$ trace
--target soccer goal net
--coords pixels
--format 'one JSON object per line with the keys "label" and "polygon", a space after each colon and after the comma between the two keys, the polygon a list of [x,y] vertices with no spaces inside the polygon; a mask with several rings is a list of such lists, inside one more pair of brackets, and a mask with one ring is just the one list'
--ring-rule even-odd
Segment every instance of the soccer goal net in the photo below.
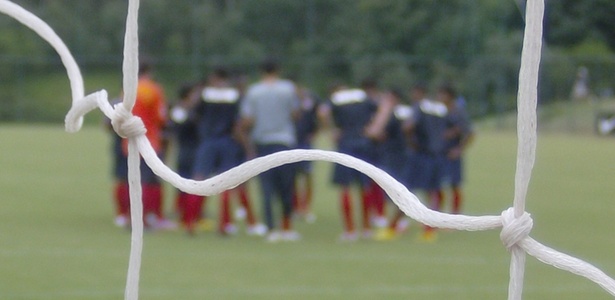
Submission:
{"label": "soccer goal net", "polygon": [[183,178],[174,172],[160,160],[145,136],[145,130],[142,120],[131,113],[136,101],[138,62],[138,22],[139,0],[129,0],[125,37],[123,69],[123,90],[125,94],[122,103],[111,106],[105,89],[85,96],[83,81],[78,65],[63,42],[45,22],[21,7],[7,0],[0,0],[0,12],[9,15],[34,31],[50,44],[60,56],[68,74],[72,95],[72,107],[64,119],[67,132],[77,132],[82,126],[83,117],[89,112],[97,108],[112,120],[113,129],[121,136],[128,139],[128,156],[130,199],[132,219],[131,247],[125,294],[125,300],[138,300],[143,233],[140,173],[140,155],[157,175],[184,192],[206,196],[213,195],[234,187],[267,170],[282,165],[305,160],[318,160],[338,163],[362,172],[379,184],[393,201],[405,214],[421,223],[434,227],[472,231],[499,229],[502,242],[511,253],[510,276],[508,299],[521,299],[526,255],[532,256],[545,263],[587,278],[595,282],[609,293],[615,297],[615,281],[597,268],[581,260],[546,247],[529,236],[533,223],[529,214],[525,210],[525,201],[534,163],[537,138],[537,118],[536,114],[538,79],[542,44],[543,20],[545,0],[528,0],[526,7],[526,23],[519,80],[518,103],[518,152],[513,206],[498,215],[480,216],[451,215],[431,210],[422,204],[416,196],[385,172],[363,161],[350,156],[334,152],[315,150],[290,150],[255,159],[208,180],[196,181]]}

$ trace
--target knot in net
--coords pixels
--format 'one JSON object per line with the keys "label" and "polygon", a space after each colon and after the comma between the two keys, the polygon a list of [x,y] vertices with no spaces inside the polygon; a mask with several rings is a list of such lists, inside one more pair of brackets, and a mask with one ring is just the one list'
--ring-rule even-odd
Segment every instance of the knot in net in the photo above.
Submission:
{"label": "knot in net", "polygon": [[129,111],[125,107],[122,103],[114,105],[114,110],[111,116],[111,123],[113,128],[118,135],[124,138],[134,138],[138,136],[144,135],[147,131],[143,122],[142,119],[134,115]]}
{"label": "knot in net", "polygon": [[516,217],[513,208],[509,208],[501,214],[502,222],[502,229],[500,234],[500,238],[505,247],[510,251],[513,246],[516,245],[524,239],[528,237],[531,230],[533,226],[533,221],[529,213],[525,212],[519,217]]}

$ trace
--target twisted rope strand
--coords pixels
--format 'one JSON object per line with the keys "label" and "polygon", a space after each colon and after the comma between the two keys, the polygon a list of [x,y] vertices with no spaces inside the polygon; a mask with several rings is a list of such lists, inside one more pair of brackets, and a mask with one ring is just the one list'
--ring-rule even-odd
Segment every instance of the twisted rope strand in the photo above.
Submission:
{"label": "twisted rope strand", "polygon": [[[538,78],[542,46],[544,7],[544,0],[527,0],[526,5],[526,23],[519,75],[519,83],[517,104],[518,108],[517,128],[518,140],[514,196],[513,205],[515,218],[521,218],[525,213],[525,205],[528,187],[530,182],[535,159],[537,135],[537,115],[536,117]],[[523,283],[525,270],[525,251],[516,244],[508,246],[511,253],[509,291],[508,300],[522,300]]]}
{"label": "twisted rope strand", "polygon": [[123,65],[125,98],[121,105],[113,107],[109,104],[107,92],[103,90],[84,97],[83,82],[78,66],[62,41],[45,22],[17,5],[5,0],[0,0],[0,11],[16,19],[33,30],[53,46],[61,57],[71,83],[72,105],[64,121],[67,132],[76,132],[81,128],[83,116],[98,107],[114,124],[114,131],[129,139],[129,177],[132,225],[131,248],[125,295],[125,299],[138,300],[139,277],[143,236],[143,209],[141,200],[140,167],[139,153],[157,175],[183,191],[203,195],[213,195],[236,186],[269,169],[285,164],[306,160],[317,160],[337,163],[359,170],[370,177],[381,186],[403,212],[412,218],[429,226],[473,231],[493,229],[503,226],[500,236],[503,243],[511,252],[511,281],[509,285],[509,299],[522,299],[523,277],[526,252],[540,261],[558,268],[588,278],[615,297],[615,280],[590,264],[545,246],[529,237],[533,222],[529,214],[524,211],[525,200],[535,157],[536,139],[536,93],[542,36],[542,19],[544,11],[544,0],[529,0],[527,7],[527,21],[520,73],[518,134],[519,140],[514,206],[503,212],[501,216],[485,216],[475,217],[460,215],[451,215],[430,210],[421,203],[418,198],[385,172],[365,162],[350,156],[334,152],[317,150],[298,150],[286,151],[255,159],[205,181],[196,181],[182,178],[161,162],[146,137],[142,121],[131,114],[136,98],[138,55],[138,32],[137,23],[139,0],[129,0]]}

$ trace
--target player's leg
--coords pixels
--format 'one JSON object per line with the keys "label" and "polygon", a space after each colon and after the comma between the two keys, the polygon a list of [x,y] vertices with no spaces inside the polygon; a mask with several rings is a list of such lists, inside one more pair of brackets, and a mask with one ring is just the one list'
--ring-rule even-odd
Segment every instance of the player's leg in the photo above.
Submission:
{"label": "player's leg", "polygon": [[114,197],[116,208],[116,215],[115,222],[116,226],[120,227],[124,227],[129,225],[130,213],[130,206],[129,191],[128,182],[124,180],[119,179],[115,181],[114,192]]}
{"label": "player's leg", "polygon": [[[277,190],[282,206],[282,239],[289,241],[295,241],[300,239],[300,235],[292,229],[292,216],[293,210],[292,201],[295,178],[294,180],[295,167],[291,165],[285,165],[277,168],[276,173]],[[279,149],[283,151],[288,149]]]}
{"label": "player's leg", "polygon": [[452,197],[452,214],[460,214],[463,202],[462,183],[463,167],[463,163],[461,158],[458,159],[448,160],[450,181],[451,181]]}
{"label": "player's leg", "polygon": [[350,185],[352,181],[351,169],[335,163],[333,173],[333,183],[340,188],[340,203],[341,217],[343,229],[342,235],[340,237],[340,241],[352,241],[356,240],[358,236],[355,227],[353,217],[353,203],[350,189]]}

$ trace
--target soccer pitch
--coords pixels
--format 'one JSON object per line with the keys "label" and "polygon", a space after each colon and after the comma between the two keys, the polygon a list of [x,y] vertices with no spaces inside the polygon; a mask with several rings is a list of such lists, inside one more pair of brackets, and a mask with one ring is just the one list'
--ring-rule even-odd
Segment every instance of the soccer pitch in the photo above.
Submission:
{"label": "soccer pitch", "polygon": [[[384,243],[365,241],[349,244],[337,243],[341,229],[336,190],[328,183],[330,164],[315,164],[316,185],[314,208],[319,219],[313,224],[296,221],[297,227],[304,239],[297,243],[268,244],[261,239],[243,235],[224,239],[212,233],[203,233],[191,239],[182,231],[146,233],[141,278],[141,299],[504,299],[507,293],[509,256],[499,239],[499,232],[440,232],[438,241],[430,245],[415,240],[421,226],[413,222],[408,233],[396,241]],[[60,125],[34,126],[0,125],[0,299],[122,299],[125,281],[130,241],[129,232],[113,227],[108,135],[100,128],[90,127],[77,134],[66,134]],[[613,179],[615,175],[615,139],[551,133],[539,135],[538,155],[527,207],[534,219],[533,237],[545,244],[593,263],[611,275],[615,275],[615,211]],[[479,131],[476,142],[468,153],[465,213],[473,215],[498,214],[512,204],[517,135],[512,132]],[[528,258],[524,299],[611,299],[606,292],[587,280],[555,269]],[[209,200],[207,207],[210,215],[217,215],[216,200]],[[167,208],[173,201],[166,197]]]}

